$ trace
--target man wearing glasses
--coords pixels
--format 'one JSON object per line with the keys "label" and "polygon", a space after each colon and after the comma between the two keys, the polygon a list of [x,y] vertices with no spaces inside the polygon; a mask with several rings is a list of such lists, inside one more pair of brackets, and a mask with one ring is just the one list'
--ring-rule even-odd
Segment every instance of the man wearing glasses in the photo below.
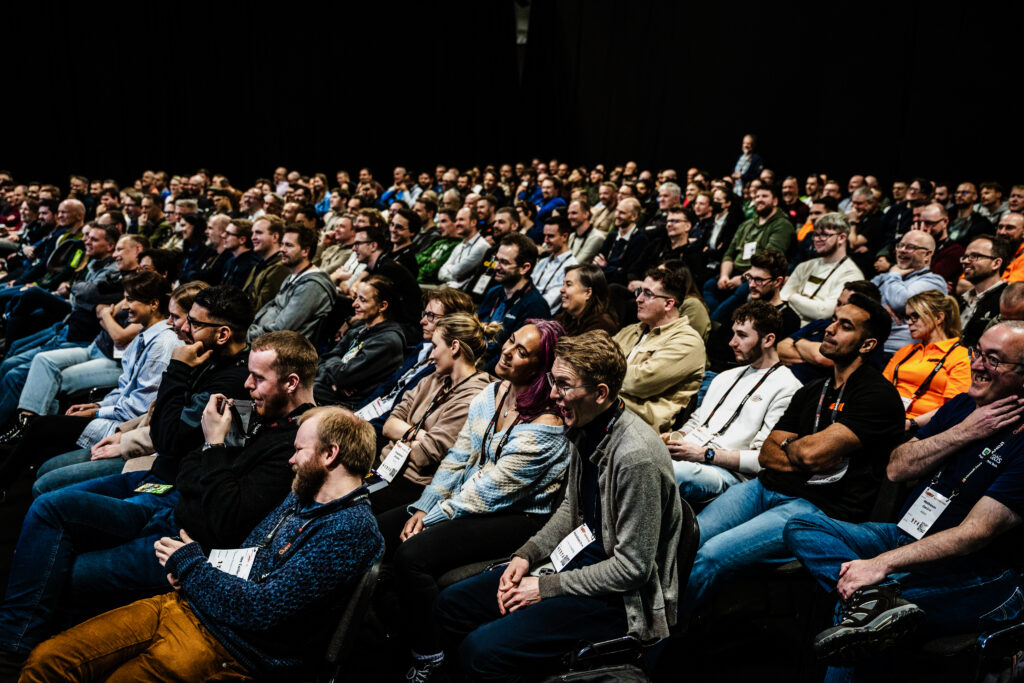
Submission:
{"label": "man wearing glasses", "polygon": [[812,321],[828,317],[834,309],[845,282],[863,279],[863,274],[859,267],[848,257],[847,250],[851,224],[842,213],[829,213],[816,220],[812,234],[814,248],[819,257],[801,263],[797,266],[782,289],[780,296],[800,316],[801,324],[805,325]]}
{"label": "man wearing glasses", "polygon": [[898,524],[851,524],[831,519],[820,513],[795,515],[786,526],[784,535],[787,545],[828,592],[836,591],[842,607],[837,624],[816,636],[815,649],[832,664],[874,666],[883,664],[870,658],[919,626],[928,637],[992,629],[1021,620],[1024,558],[1021,520],[1024,515],[1024,375],[1024,322],[1014,321],[994,325],[982,337],[972,356],[972,382],[968,392],[950,399],[915,437],[893,451],[886,471],[889,479],[896,482],[918,482],[903,506]]}
{"label": "man wearing glasses", "polygon": [[944,278],[940,275],[931,271],[931,262],[935,249],[935,240],[931,235],[921,230],[912,230],[903,235],[896,247],[895,253],[897,263],[890,270],[875,277],[872,281],[882,292],[882,303],[888,311],[893,321],[890,335],[884,346],[884,352],[890,355],[912,341],[905,319],[904,313],[907,299],[916,294],[926,291],[933,290],[944,294],[948,294],[948,287]]}
{"label": "man wearing glasses", "polygon": [[706,352],[702,338],[680,312],[680,305],[686,294],[681,276],[675,272],[656,268],[648,271],[640,287],[635,290],[638,322],[621,330],[614,338],[627,358],[627,368],[620,395],[627,406],[660,433],[668,431],[679,413],[688,406],[696,393],[702,378],[706,360]]}
{"label": "man wearing glasses", "polygon": [[987,327],[1000,313],[1000,299],[1007,283],[1000,277],[1008,260],[1009,252],[1006,245],[991,235],[982,235],[969,242],[961,259],[964,274],[963,281],[971,286],[958,297],[962,329],[961,342],[969,347],[976,344]]}
{"label": "man wearing glasses", "polygon": [[948,230],[949,224],[948,213],[942,205],[937,203],[931,203],[922,208],[919,216],[913,222],[912,229],[925,231],[931,235],[936,243],[935,253],[932,260],[932,271],[942,276],[946,281],[951,292],[961,274],[961,267],[960,258],[964,252],[964,245],[951,241]]}

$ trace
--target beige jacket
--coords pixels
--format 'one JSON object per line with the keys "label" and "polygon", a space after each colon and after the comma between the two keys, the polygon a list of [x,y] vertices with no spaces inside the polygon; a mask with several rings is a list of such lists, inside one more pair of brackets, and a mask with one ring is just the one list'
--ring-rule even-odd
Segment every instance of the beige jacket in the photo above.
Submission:
{"label": "beige jacket", "polygon": [[638,323],[622,329],[614,338],[627,358],[627,369],[620,395],[628,407],[659,433],[667,431],[680,411],[686,408],[698,389],[703,376],[706,360],[705,348],[701,337],[690,324],[687,317],[681,315],[676,321],[649,330],[646,324]]}

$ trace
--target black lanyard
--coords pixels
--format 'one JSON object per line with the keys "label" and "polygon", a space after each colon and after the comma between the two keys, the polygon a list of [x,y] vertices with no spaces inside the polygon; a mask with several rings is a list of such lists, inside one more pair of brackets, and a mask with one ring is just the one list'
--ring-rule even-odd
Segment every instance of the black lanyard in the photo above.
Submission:
{"label": "black lanyard", "polygon": [[[561,267],[572,253],[568,250],[561,256],[561,260],[556,263],[554,257],[548,257],[549,261],[547,265],[550,272],[544,273],[547,277],[543,284],[538,283],[538,288],[543,292],[550,284],[553,278],[559,271]],[[554,264],[553,268],[550,266]]]}
{"label": "black lanyard", "polygon": [[[720,429],[716,430],[715,435],[726,433],[731,425],[739,415],[748,399],[755,393],[775,370],[782,366],[781,361],[772,366],[754,385],[743,398],[731,416],[727,421]],[[714,407],[706,419],[697,427],[700,428],[708,427],[712,418],[728,397],[731,392],[746,375],[746,368],[729,388]]]}
{"label": "black lanyard", "polygon": [[[496,407],[493,415],[483,435],[481,446],[481,461],[485,460],[487,456],[487,448],[490,440],[496,428],[496,424],[500,411],[511,389],[511,383],[506,389],[500,401],[496,401]],[[520,423],[522,417],[517,413],[516,417],[511,425],[507,427],[496,449],[495,460],[500,459],[502,451],[510,436],[512,429]],[[496,398],[498,389],[496,385],[495,393]]]}
{"label": "black lanyard", "polygon": [[815,298],[818,293],[823,286],[847,259],[848,257],[844,256],[819,284],[812,294],[810,296],[811,299]]}
{"label": "black lanyard", "polygon": [[[812,433],[817,433],[818,429],[823,405],[826,394],[831,384],[831,378],[828,378],[824,384],[817,406]],[[831,411],[830,424],[834,424],[840,405],[842,397],[849,380],[847,380],[839,390],[833,407]]]}
{"label": "black lanyard", "polygon": [[[915,401],[926,393],[933,379],[941,369],[949,356],[955,349],[961,345],[959,339],[942,357],[930,373],[911,397],[911,402]],[[895,388],[898,383],[900,367],[917,353],[918,348],[924,350],[925,345],[917,345],[895,366],[892,383]]]}
{"label": "black lanyard", "polygon": [[[998,452],[1016,433],[1021,428],[1017,427],[1010,438],[1005,439],[991,449],[986,448],[982,452],[983,457],[960,479],[960,481],[949,495],[947,499],[951,500],[959,494],[962,487],[975,472],[985,464],[996,458]],[[932,479],[928,488],[933,488],[940,478],[944,469],[940,469]],[[1001,463],[1001,460],[996,460],[997,466]]]}
{"label": "black lanyard", "polygon": [[[465,378],[453,386],[448,386],[448,388],[443,388],[432,400],[426,411],[416,424],[409,436],[410,441],[414,436],[423,426],[425,422],[433,412],[450,398],[458,387],[477,376],[479,372],[474,372],[473,374]],[[447,381],[450,385],[450,376]]]}

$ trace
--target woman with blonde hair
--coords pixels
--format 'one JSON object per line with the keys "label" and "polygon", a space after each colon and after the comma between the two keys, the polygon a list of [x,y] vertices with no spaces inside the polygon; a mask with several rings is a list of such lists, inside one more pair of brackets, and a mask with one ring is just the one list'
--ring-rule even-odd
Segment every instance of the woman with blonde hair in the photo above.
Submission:
{"label": "woman with blonde hair", "polygon": [[492,379],[478,367],[489,342],[493,340],[501,329],[500,323],[482,323],[475,314],[453,313],[443,317],[436,323],[431,340],[432,348],[429,358],[436,369],[409,391],[391,413],[383,427],[383,436],[391,442],[383,448],[376,472],[390,484],[370,497],[376,514],[417,500],[465,423],[471,401]]}
{"label": "woman with blonde hair", "polygon": [[884,371],[884,375],[897,389],[904,403],[908,430],[913,431],[927,423],[935,411],[949,399],[968,390],[971,380],[969,350],[960,342],[961,326],[958,304],[954,298],[934,291],[926,291],[913,296],[907,300],[905,313],[910,333],[915,342],[907,345],[895,352]]}

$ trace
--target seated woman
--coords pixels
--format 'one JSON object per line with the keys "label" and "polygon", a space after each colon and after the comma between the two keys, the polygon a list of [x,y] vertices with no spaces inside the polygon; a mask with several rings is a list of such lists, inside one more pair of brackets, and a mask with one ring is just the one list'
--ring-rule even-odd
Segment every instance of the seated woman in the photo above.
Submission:
{"label": "seated woman", "polygon": [[392,408],[400,402],[405,394],[413,389],[419,381],[433,372],[433,366],[429,358],[432,348],[432,340],[437,320],[455,312],[474,313],[475,307],[471,298],[464,292],[446,286],[426,291],[423,296],[423,308],[420,323],[423,333],[421,342],[410,350],[402,366],[378,385],[360,405],[359,416],[371,422],[380,436],[381,428]]}
{"label": "seated woman", "polygon": [[356,284],[352,306],[354,311],[351,322],[355,324],[335,347],[321,359],[314,387],[314,395],[317,405],[340,405],[351,409],[364,400],[370,391],[402,364],[405,338],[401,325],[393,320],[400,296],[392,281],[385,277],[374,275]]}
{"label": "seated woman", "polygon": [[393,563],[401,624],[413,651],[416,669],[430,668],[430,663],[442,659],[432,616],[432,604],[439,591],[436,579],[451,569],[474,562],[507,556],[543,525],[556,504],[570,453],[561,418],[554,413],[547,376],[554,358],[554,345],[564,330],[553,321],[530,320],[507,339],[495,370],[501,381],[488,386],[473,399],[465,426],[420,497],[407,508],[398,507],[376,517],[386,543],[385,558]]}
{"label": "seated woman", "polygon": [[374,511],[378,513],[413,502],[421,496],[438,465],[452,446],[467,417],[470,403],[491,381],[490,376],[476,367],[489,343],[501,329],[500,323],[481,323],[474,314],[454,313],[440,319],[436,324],[431,341],[430,360],[435,370],[406,395],[391,412],[383,427],[383,436],[391,442],[383,448],[376,472],[391,484],[370,496]]}
{"label": "seated woman", "polygon": [[[39,467],[32,490],[33,497],[79,482],[122,472],[126,461],[141,458],[135,469],[148,469],[152,461],[155,450],[149,434],[149,421],[152,411],[152,403],[145,415],[120,423],[113,434],[105,437],[91,447],[74,450],[51,458]],[[198,292],[207,287],[206,283],[196,281],[179,286],[172,292],[168,306],[167,324],[181,342],[189,342],[181,330]]]}
{"label": "seated woman", "polygon": [[39,462],[77,447],[89,448],[114,432],[119,423],[143,415],[155,399],[160,380],[174,350],[182,342],[165,323],[171,290],[167,280],[153,272],[142,271],[124,278],[125,297],[128,302],[130,321],[144,328],[126,350],[122,362],[123,371],[116,388],[99,403],[73,405],[63,416],[41,416],[32,420],[22,440],[0,467],[0,486],[7,486],[26,465]]}
{"label": "seated woman", "polygon": [[597,266],[590,264],[582,264],[567,267],[560,292],[562,309],[554,318],[564,327],[566,336],[575,336],[594,329],[601,329],[613,335],[619,331],[619,324],[616,314],[610,307],[608,285],[603,271]]}
{"label": "seated woman", "polygon": [[960,343],[961,327],[958,304],[954,298],[934,291],[926,291],[910,297],[906,304],[906,316],[911,337],[917,341],[896,350],[882,374],[897,388],[905,406],[908,430],[914,431],[928,422],[935,411],[949,399],[968,390],[971,381],[970,358],[968,349]]}

